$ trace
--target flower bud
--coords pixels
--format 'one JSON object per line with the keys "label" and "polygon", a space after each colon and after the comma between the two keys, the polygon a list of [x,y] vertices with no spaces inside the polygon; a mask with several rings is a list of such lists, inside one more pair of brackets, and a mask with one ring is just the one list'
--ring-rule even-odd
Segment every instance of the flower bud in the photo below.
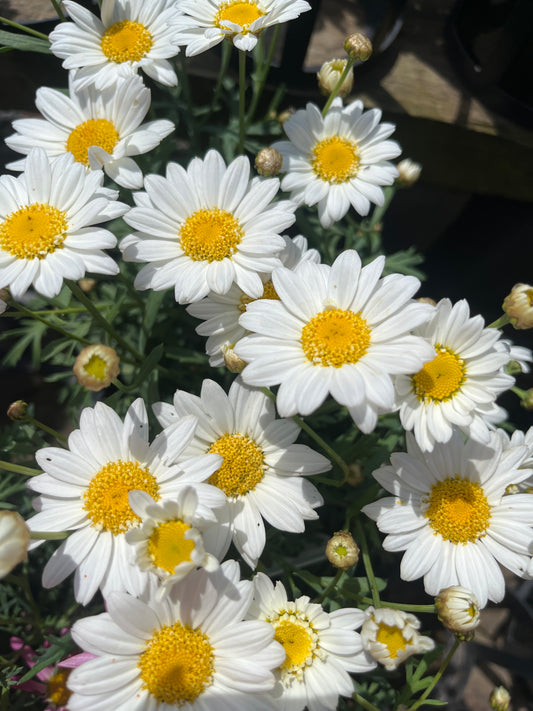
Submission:
{"label": "flower bud", "polygon": [[338,531],[328,541],[326,549],[326,556],[330,563],[337,568],[344,570],[356,565],[359,559],[359,548],[350,533],[343,531]]}
{"label": "flower bud", "polygon": [[419,302],[419,303],[423,303],[433,305],[431,306],[436,306],[436,301],[433,299],[429,297],[421,297],[415,300]]}
{"label": "flower bud", "polygon": [[255,159],[255,168],[259,174],[265,177],[273,177],[279,174],[282,168],[283,162],[283,157],[274,147],[266,147],[259,151]]}
{"label": "flower bud", "polygon": [[512,289],[510,293],[505,299],[503,303],[502,308],[509,318],[511,323],[515,329],[528,329],[533,327],[533,286],[527,284],[517,283]]}
{"label": "flower bud", "polygon": [[[317,75],[317,78],[320,91],[327,96],[333,92],[345,69],[347,64],[347,59],[333,59],[323,63]],[[344,98],[351,92],[353,85],[353,67],[346,76],[338,91],[337,95]]]}
{"label": "flower bud", "polygon": [[83,292],[87,293],[91,291],[93,291],[92,290],[96,284],[96,280],[91,278],[83,278],[78,281],[78,285]]}
{"label": "flower bud", "polygon": [[479,604],[477,598],[473,592],[459,585],[455,585],[441,590],[435,599],[435,603],[439,619],[443,625],[456,635],[460,640],[468,640],[473,638],[475,628],[478,626],[480,618],[479,611]]}
{"label": "flower bud", "polygon": [[490,695],[489,700],[492,711],[507,711],[509,708],[511,697],[508,691],[502,686],[495,687]]}
{"label": "flower bud", "polygon": [[409,187],[415,184],[418,180],[420,176],[422,168],[420,164],[413,161],[407,158],[398,163],[397,168],[399,174],[397,180],[400,185],[405,187]]}
{"label": "flower bud", "polygon": [[30,541],[30,532],[28,526],[20,514],[14,511],[2,510],[0,513],[0,578],[4,577],[17,565],[21,562],[27,560],[27,552]]}
{"label": "flower bud", "polygon": [[285,110],[278,115],[277,119],[280,125],[282,125],[290,118],[295,114],[295,110],[294,108],[290,108]]}
{"label": "flower bud", "polygon": [[371,41],[367,36],[361,33],[354,33],[347,37],[344,44],[344,48],[351,59],[364,62],[368,60],[372,54],[373,48]]}
{"label": "flower bud", "polygon": [[351,486],[359,486],[364,480],[364,476],[360,465],[356,463],[352,463],[348,465],[348,472],[345,483]]}
{"label": "flower bud", "polygon": [[528,389],[525,393],[521,400],[520,404],[524,409],[529,411],[533,410],[533,389]]}
{"label": "flower bud", "polygon": [[21,420],[25,420],[27,415],[28,405],[27,403],[21,400],[17,400],[9,405],[7,412],[7,416],[14,421]]}
{"label": "flower bud", "polygon": [[119,364],[119,359],[114,349],[101,344],[84,347],[76,359],[73,367],[73,371],[79,383],[84,387],[92,391],[99,391],[108,386],[116,378],[120,371]]}
{"label": "flower bud", "polygon": [[222,348],[223,352],[224,362],[227,368],[230,372],[238,374],[242,372],[247,364],[246,362],[241,359],[236,355],[231,347],[227,346]]}

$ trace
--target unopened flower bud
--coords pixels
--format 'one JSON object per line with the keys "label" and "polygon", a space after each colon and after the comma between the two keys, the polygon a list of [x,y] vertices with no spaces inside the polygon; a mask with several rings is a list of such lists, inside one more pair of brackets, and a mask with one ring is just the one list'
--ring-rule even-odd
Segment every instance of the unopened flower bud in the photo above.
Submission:
{"label": "unopened flower bud", "polygon": [[510,705],[511,697],[508,691],[503,686],[495,687],[491,694],[490,693],[489,701],[492,711],[508,711]]}
{"label": "unopened flower bud", "polygon": [[30,532],[26,523],[20,514],[14,511],[4,510],[0,512],[0,578],[4,577],[17,565],[21,562],[26,560],[28,547],[30,543]]}
{"label": "unopened flower bud", "polygon": [[371,41],[367,36],[361,33],[353,33],[345,39],[344,48],[350,58],[364,62],[368,60],[372,54],[373,48]]}
{"label": "unopened flower bud", "polygon": [[73,371],[79,383],[84,387],[92,391],[99,391],[108,386],[118,375],[120,371],[119,364],[119,359],[114,349],[101,344],[84,347],[76,359],[73,367]]}
{"label": "unopened flower bud", "polygon": [[247,364],[247,363],[240,358],[236,355],[231,347],[226,346],[222,348],[223,352],[224,362],[229,371],[237,374],[241,373]]}
{"label": "unopened flower bud", "polygon": [[364,476],[360,465],[356,463],[352,463],[348,465],[348,473],[346,477],[345,483],[351,486],[359,486],[364,480]]}
{"label": "unopened flower bud", "polygon": [[295,114],[295,110],[294,108],[290,108],[285,110],[278,115],[277,119],[280,125],[282,125],[290,118]]}
{"label": "unopened flower bud", "polygon": [[505,299],[503,303],[502,308],[509,318],[511,323],[515,329],[528,329],[533,327],[533,286],[527,284],[517,283],[512,289],[510,293]]}
{"label": "unopened flower bud", "polygon": [[533,389],[528,389],[525,393],[521,400],[521,406],[525,409],[529,411],[533,410]]}
{"label": "unopened flower bud", "polygon": [[328,541],[326,549],[326,556],[330,563],[337,568],[344,570],[356,565],[359,559],[359,548],[350,533],[343,531],[338,531]]}
{"label": "unopened flower bud", "polygon": [[[347,64],[347,59],[333,59],[323,63],[317,75],[317,78],[320,91],[327,96],[333,92],[343,73]],[[353,85],[353,67],[346,76],[338,91],[337,95],[344,98],[351,92]]]}
{"label": "unopened flower bud", "polygon": [[91,278],[83,278],[78,281],[78,284],[81,290],[86,293],[91,292],[94,287],[96,284],[96,280]]}
{"label": "unopened flower bud", "polygon": [[421,297],[415,300],[419,302],[419,303],[423,303],[433,305],[431,306],[435,306],[437,305],[435,300],[429,297]]}
{"label": "unopened flower bud", "polygon": [[7,412],[7,416],[14,421],[21,420],[25,420],[27,414],[28,408],[28,404],[21,400],[17,400],[9,405]]}
{"label": "unopened flower bud", "polygon": [[274,147],[268,147],[260,150],[255,159],[255,167],[259,174],[265,177],[273,177],[279,174],[282,168],[283,162],[283,157]]}
{"label": "unopened flower bud", "polygon": [[473,592],[459,585],[455,585],[441,590],[435,599],[438,617],[442,624],[455,634],[459,639],[466,640],[473,638],[475,628],[478,626],[480,618],[479,611],[479,604],[477,598]]}
{"label": "unopened flower bud", "polygon": [[418,180],[420,176],[422,168],[420,164],[415,162],[410,159],[404,159],[398,163],[397,168],[399,174],[397,180],[400,185],[405,187],[409,187],[415,184]]}

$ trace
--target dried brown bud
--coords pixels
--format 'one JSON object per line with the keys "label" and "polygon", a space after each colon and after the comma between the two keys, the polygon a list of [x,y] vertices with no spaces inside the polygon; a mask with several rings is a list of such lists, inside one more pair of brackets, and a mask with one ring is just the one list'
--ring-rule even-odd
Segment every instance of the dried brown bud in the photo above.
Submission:
{"label": "dried brown bud", "polygon": [[295,114],[295,109],[293,108],[289,108],[279,114],[277,118],[280,125],[283,125],[291,116]]}
{"label": "dried brown bud", "polygon": [[260,150],[255,159],[255,167],[259,174],[265,177],[273,177],[279,174],[282,168],[283,162],[283,157],[274,147],[268,147]]}
{"label": "dried brown bud", "polygon": [[329,540],[326,549],[326,556],[330,563],[337,568],[343,569],[347,569],[357,564],[359,557],[359,549],[350,533],[343,531],[338,531]]}
{"label": "dried brown bud", "polygon": [[16,421],[25,420],[27,415],[28,408],[28,404],[21,400],[17,400],[9,405],[7,412],[7,415],[11,420]]}
{"label": "dried brown bud", "polygon": [[237,374],[241,373],[247,364],[247,363],[238,357],[234,352],[230,346],[226,346],[223,350],[224,363],[229,371]]}
{"label": "dried brown bud", "polygon": [[361,33],[354,33],[347,37],[344,44],[344,48],[351,59],[364,62],[368,60],[372,54],[373,50],[372,42],[370,40],[367,36]]}
{"label": "dried brown bud", "polygon": [[348,465],[348,469],[349,471],[346,477],[345,483],[351,486],[358,486],[364,481],[364,477],[361,466],[357,463],[353,463]]}
{"label": "dried brown bud", "polygon": [[92,391],[99,391],[108,386],[118,375],[120,371],[119,364],[119,359],[114,349],[102,344],[84,347],[77,357],[73,367],[73,371],[79,383],[86,388]]}
{"label": "dried brown bud", "polygon": [[91,278],[83,278],[78,281],[78,284],[81,290],[86,293],[90,292],[94,287],[96,284],[96,280]]}
{"label": "dried brown bud", "polygon": [[415,300],[419,302],[420,303],[424,303],[429,304],[433,306],[436,306],[436,301],[429,297],[421,297]]}

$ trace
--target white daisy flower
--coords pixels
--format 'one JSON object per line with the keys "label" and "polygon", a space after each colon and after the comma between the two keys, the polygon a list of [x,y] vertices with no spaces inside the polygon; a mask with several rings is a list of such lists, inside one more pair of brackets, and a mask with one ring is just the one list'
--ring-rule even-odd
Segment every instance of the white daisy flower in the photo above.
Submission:
{"label": "white daisy flower", "polygon": [[360,215],[367,216],[371,204],[384,205],[384,194],[380,186],[393,184],[398,172],[395,166],[389,162],[402,152],[397,142],[386,140],[394,131],[394,124],[380,123],[381,111],[375,108],[363,113],[363,104],[358,100],[343,108],[341,99],[337,97],[324,118],[316,104],[308,103],[305,110],[299,110],[284,123],[283,127],[290,141],[277,142],[272,145],[283,155],[283,171],[287,173],[281,184],[282,190],[291,191],[291,197],[298,205],[305,204],[311,206],[318,203],[318,214],[322,226],[327,227],[344,217],[351,204]]}
{"label": "white daisy flower", "polygon": [[185,485],[194,486],[203,506],[214,507],[224,504],[224,499],[215,488],[203,483],[220,464],[220,457],[212,455],[182,461],[179,466],[168,464],[168,449],[179,453],[192,440],[197,418],[188,417],[178,420],[152,443],[148,444],[148,418],[143,399],[138,399],[130,406],[123,422],[113,410],[102,403],[82,411],[80,418],[80,428],[69,435],[69,450],[52,447],[39,450],[35,457],[44,474],[33,477],[27,486],[41,494],[34,502],[37,514],[27,521],[31,531],[74,531],[54,553],[44,568],[42,584],[46,589],[55,586],[75,570],[74,588],[76,601],[87,605],[99,587],[105,598],[111,590],[125,590],[137,595],[142,593],[147,583],[147,575],[130,562],[130,549],[125,537],[126,532],[140,523],[140,519],[130,507],[128,493],[134,490],[144,491],[158,502],[174,498]]}
{"label": "white daisy flower", "polygon": [[433,650],[436,645],[431,638],[421,635],[418,631],[420,627],[420,622],[417,617],[412,614],[386,607],[377,608],[369,607],[365,611],[365,619],[362,626],[361,635],[363,647],[370,656],[390,671],[394,670],[409,657],[414,654],[421,654]]}
{"label": "white daisy flower", "polygon": [[[236,344],[247,332],[239,323],[240,316],[246,311],[247,306],[253,299],[245,294],[238,286],[233,285],[225,295],[211,293],[201,301],[192,304],[187,307],[187,311],[194,317],[201,319],[205,322],[197,327],[196,331],[199,335],[207,336],[206,351],[210,357],[209,364],[215,367],[222,366],[224,362],[224,353],[229,349],[233,349]],[[308,249],[306,237],[299,235],[292,239],[284,235],[285,247],[278,256],[282,265],[289,269],[294,270],[303,262],[308,261],[315,263],[320,263],[320,255],[316,249]],[[269,274],[262,274],[261,278],[263,282],[263,292],[259,299],[279,299],[275,291]]]}
{"label": "white daisy flower", "polygon": [[26,171],[17,178],[6,175],[0,177],[0,288],[9,286],[12,297],[19,300],[32,284],[36,291],[48,297],[55,297],[61,289],[65,278],[77,280],[83,277],[87,271],[112,275],[119,272],[117,263],[101,250],[116,246],[116,236],[97,224],[121,215],[128,210],[127,205],[116,201],[118,193],[102,187],[103,173],[98,171],[88,174],[83,166],[75,163],[71,155],[66,154],[51,163],[41,147],[31,151],[26,160]]}
{"label": "white daisy flower", "polygon": [[311,603],[309,597],[301,596],[293,602],[288,600],[284,586],[278,581],[275,586],[266,575],[259,573],[254,577],[254,599],[248,614],[248,618],[264,620],[274,627],[274,639],[282,645],[285,652],[285,659],[276,672],[276,685],[271,693],[279,711],[303,711],[304,707],[312,711],[332,711],[337,708],[339,695],[351,697],[354,691],[353,681],[349,674],[367,672],[375,668],[376,664],[364,650],[360,635],[355,631],[365,620],[365,612],[355,608],[344,608],[328,613],[319,604]]}
{"label": "white daisy flower", "polygon": [[470,317],[469,304],[463,300],[452,306],[450,300],[444,299],[437,304],[431,319],[417,330],[416,334],[428,340],[434,348],[433,359],[425,364],[421,370],[397,378],[396,387],[402,425],[407,430],[413,430],[420,448],[430,451],[436,442],[447,442],[452,435],[452,426],[456,425],[468,436],[487,443],[489,436],[489,423],[498,419],[498,410],[495,401],[498,395],[513,385],[515,379],[503,372],[503,367],[509,360],[509,350],[499,341],[500,332],[493,328],[484,328],[484,319],[480,316]]}
{"label": "white daisy flower", "polygon": [[507,493],[517,493],[522,492],[533,493],[533,425],[525,432],[517,429],[510,435],[502,429],[497,429],[496,432],[501,439],[504,449],[510,447],[525,446],[527,449],[527,455],[520,468],[525,468],[531,470],[527,478],[519,482],[514,482],[507,488]]}
{"label": "white daisy flower", "polygon": [[186,46],[186,56],[192,56],[207,50],[228,38],[240,50],[251,50],[255,47],[258,37],[265,28],[297,18],[301,13],[311,9],[309,3],[303,0],[181,0],[179,7],[184,14],[176,23],[178,44]]}
{"label": "white daisy flower", "polygon": [[510,339],[501,338],[495,345],[503,350],[507,350],[509,362],[513,362],[518,365],[522,373],[529,373],[531,369],[530,365],[533,361],[533,353],[531,349],[523,346],[515,345]]}
{"label": "white daisy flower", "polygon": [[238,563],[227,560],[215,574],[199,570],[174,586],[172,594],[162,599],[153,596],[144,601],[123,593],[112,592],[107,599],[107,613],[78,620],[72,627],[72,637],[81,648],[98,657],[72,670],[68,684],[73,693],[69,700],[69,711],[120,709],[160,711],[182,708],[188,711],[230,711],[237,708],[249,711],[275,711],[265,694],[274,684],[273,670],[283,661],[284,652],[274,640],[272,628],[263,621],[243,620],[251,601],[252,587],[250,581],[239,581]]}
{"label": "white daisy flower", "polygon": [[[130,156],[142,154],[154,149],[175,127],[169,120],[157,120],[142,124],[150,105],[150,91],[138,76],[122,79],[102,91],[96,91],[93,86],[82,88],[70,73],[70,96],[66,96],[63,92],[44,87],[37,90],[36,106],[45,119],[18,119],[12,123],[16,133],[5,139],[8,146],[13,150],[27,155],[33,147],[42,147],[51,159],[69,152],[75,160],[90,169],[103,169],[111,179],[123,187],[132,189],[143,187],[143,176],[141,170]],[[25,158],[6,165],[9,170],[25,170]]]}
{"label": "white daisy flower", "polygon": [[299,432],[298,426],[292,421],[275,419],[275,406],[264,393],[246,386],[238,378],[232,383],[228,396],[215,381],[204,380],[200,398],[179,390],[175,393],[173,406],[163,403],[154,404],[154,411],[160,423],[166,427],[189,413],[198,417],[198,428],[189,446],[184,449],[180,456],[197,456],[207,452],[219,454],[223,459],[222,465],[209,479],[209,483],[219,488],[228,499],[227,523],[222,521],[220,537],[226,536],[226,547],[232,541],[247,564],[254,569],[265,545],[264,518],[274,527],[284,531],[304,532],[304,521],[318,518],[314,509],[324,503],[319,493],[304,477],[329,470],[332,466],[326,458],[304,445],[294,444]]}
{"label": "white daisy flower", "polygon": [[396,453],[391,456],[391,466],[385,466],[374,472],[374,476],[383,487],[394,495],[365,506],[362,510],[377,522],[378,529],[388,534],[383,543],[384,549],[392,551],[404,551],[400,572],[402,578],[409,581],[424,576],[425,592],[433,596],[446,587],[460,585],[471,590],[479,600],[480,607],[484,607],[489,599],[497,603],[503,599],[505,588],[504,578],[497,561],[517,575],[527,577],[527,570],[533,551],[533,494],[507,494],[507,486],[518,484],[532,474],[530,469],[521,468],[528,454],[527,448],[522,446],[505,448],[498,434],[491,433],[488,446],[470,438],[465,443],[459,431],[455,430],[450,441],[444,444],[437,443],[431,453],[422,452],[411,433],[407,433],[408,453]]}
{"label": "white daisy flower", "polygon": [[174,24],[181,13],[174,3],[169,5],[168,0],[103,0],[101,8],[101,19],[77,3],[70,0],[65,0],[62,4],[73,22],[60,22],[49,35],[52,53],[64,60],[63,67],[68,70],[76,70],[76,78],[85,84],[93,83],[99,90],[114,84],[118,78],[134,75],[140,68],[153,79],[167,86],[176,86],[177,76],[168,59],[180,53]]}
{"label": "white daisy flower", "polygon": [[167,164],[166,178],[152,174],[145,178],[146,193],[136,194],[137,207],[131,209],[125,221],[140,232],[125,237],[120,245],[126,261],[149,262],[139,273],[135,281],[135,288],[159,290],[174,288],[176,301],[183,303],[198,301],[212,291],[221,294],[227,293],[235,282],[250,298],[259,298],[264,291],[260,273],[269,273],[280,264],[277,255],[286,245],[279,233],[294,222],[295,205],[290,201],[271,202],[279,190],[279,179],[250,178],[250,164],[245,156],[238,157],[227,167],[221,155],[216,150],[210,150],[203,161],[198,158],[193,159],[186,170],[176,163]]}
{"label": "white daisy flower", "polygon": [[295,271],[280,269],[273,271],[272,280],[280,301],[255,301],[248,306],[240,321],[241,325],[253,333],[236,344],[235,353],[248,364],[242,374],[244,381],[255,386],[280,385],[277,395],[277,405],[280,415],[286,417],[299,413],[308,415],[318,408],[329,394],[348,409],[357,426],[366,433],[374,429],[379,414],[393,410],[394,392],[391,375],[411,372],[431,357],[431,347],[423,338],[408,335],[410,330],[425,321],[432,307],[411,300],[419,285],[417,278],[395,274],[379,279],[385,263],[382,256],[363,268],[356,251],[347,250],[338,257],[332,266],[304,263]]}
{"label": "white daisy flower", "polygon": [[[134,548],[136,565],[142,570],[149,572],[161,582],[159,590],[163,594],[175,583],[197,568],[202,567],[210,572],[219,568],[219,562],[216,556],[218,535],[217,520],[212,510],[199,504],[198,495],[193,487],[185,486],[177,494],[175,498],[157,503],[145,491],[129,491],[129,505],[141,522],[139,526],[126,531],[126,541]],[[212,534],[207,544],[213,552],[206,551],[206,532],[211,528]]]}

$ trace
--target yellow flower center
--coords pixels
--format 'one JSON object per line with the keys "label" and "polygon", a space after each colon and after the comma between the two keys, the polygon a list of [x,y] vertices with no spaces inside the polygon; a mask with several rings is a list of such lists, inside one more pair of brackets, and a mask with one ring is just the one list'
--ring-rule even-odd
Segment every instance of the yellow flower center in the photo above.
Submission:
{"label": "yellow flower center", "polygon": [[312,165],[313,170],[318,177],[327,182],[337,184],[345,182],[356,176],[358,172],[360,160],[357,144],[352,140],[338,136],[331,136],[320,141],[315,145],[312,151],[313,158]]}
{"label": "yellow flower center", "polygon": [[248,304],[254,301],[263,299],[280,300],[271,280],[269,280],[263,284],[263,292],[262,296],[255,299],[244,294],[243,295],[240,300],[239,310],[242,314],[245,312]]}
{"label": "yellow flower center", "polygon": [[250,23],[251,24],[266,13],[260,10],[256,2],[237,1],[233,2],[225,2],[221,4],[218,11],[215,16],[214,22],[215,26],[222,28],[226,28],[228,22],[238,25],[241,29],[241,34],[247,34]]}
{"label": "yellow flower center", "polygon": [[62,248],[68,227],[65,213],[56,208],[44,203],[33,203],[9,214],[0,226],[0,247],[14,256],[21,259],[44,259],[46,255]]}
{"label": "yellow flower center", "polygon": [[88,149],[92,146],[99,146],[111,155],[119,139],[119,135],[112,122],[106,119],[89,119],[73,129],[68,138],[66,144],[66,150],[71,153],[76,161],[89,167]]}
{"label": "yellow flower center", "polygon": [[66,706],[67,702],[71,695],[71,691],[66,686],[66,681],[72,669],[59,669],[46,681],[46,697],[48,701],[58,707]]}
{"label": "yellow flower center", "polygon": [[195,261],[219,261],[231,257],[244,235],[243,231],[239,223],[232,214],[222,209],[216,207],[209,209],[202,209],[189,216],[181,226],[179,234],[181,247],[185,254]]}
{"label": "yellow flower center", "polygon": [[339,367],[348,363],[356,363],[367,352],[371,338],[371,330],[365,319],[355,312],[333,308],[321,312],[316,315],[303,327],[301,339],[304,355],[315,365]]}
{"label": "yellow flower center", "polygon": [[136,462],[118,460],[107,464],[91,479],[89,486],[84,495],[84,503],[83,507],[91,521],[93,526],[98,527],[117,535],[125,532],[130,528],[138,524],[140,519],[133,511],[130,506],[128,497],[129,491],[140,490],[147,492],[154,500],[159,500],[159,486],[156,479],[146,467],[142,467]]}
{"label": "yellow flower center", "polygon": [[275,625],[275,634],[274,639],[283,646],[286,653],[286,658],[282,665],[286,671],[295,666],[300,667],[311,657],[314,646],[313,637],[308,627],[300,621],[295,619],[284,620]]}
{"label": "yellow flower center", "polygon": [[414,392],[419,400],[426,399],[436,401],[448,400],[459,390],[465,379],[466,373],[464,361],[450,349],[437,344],[435,347],[437,354],[433,360],[425,364],[421,370],[412,377]]}
{"label": "yellow flower center", "polygon": [[101,42],[101,48],[104,55],[111,61],[117,63],[121,63],[129,61],[135,62],[139,61],[149,52],[153,45],[152,37],[149,31],[142,24],[127,19],[117,22],[107,29],[103,36]]}
{"label": "yellow flower center", "polygon": [[185,534],[191,528],[181,520],[170,520],[162,523],[155,528],[150,537],[148,544],[148,551],[153,561],[156,566],[163,569],[170,574],[174,573],[176,566],[183,562],[191,560],[191,554],[195,547],[195,541],[185,538]]}
{"label": "yellow flower center", "polygon": [[214,671],[214,652],[208,637],[199,630],[194,630],[177,622],[171,626],[165,626],[155,632],[139,659],[140,676],[149,692],[159,702],[180,707],[187,703],[192,703],[211,684]]}
{"label": "yellow flower center", "polygon": [[399,651],[405,651],[407,644],[401,629],[396,626],[391,626],[383,623],[379,623],[376,638],[377,641],[384,644],[387,648],[390,656],[393,659],[397,657]]}
{"label": "yellow flower center", "polygon": [[106,379],[107,374],[108,366],[107,362],[101,357],[95,354],[91,356],[87,363],[83,365],[83,369],[85,370],[88,375],[102,381]]}
{"label": "yellow flower center", "polygon": [[491,510],[483,489],[479,483],[473,482],[455,475],[433,485],[429,497],[429,506],[425,513],[435,534],[440,534],[443,538],[455,544],[473,542],[485,535],[491,518]]}
{"label": "yellow flower center", "polygon": [[246,494],[253,489],[262,479],[264,475],[264,458],[263,453],[259,446],[249,437],[240,433],[224,435],[211,445],[208,452],[218,454],[224,458],[221,466],[209,479],[209,483],[219,488],[229,497],[235,497]]}

